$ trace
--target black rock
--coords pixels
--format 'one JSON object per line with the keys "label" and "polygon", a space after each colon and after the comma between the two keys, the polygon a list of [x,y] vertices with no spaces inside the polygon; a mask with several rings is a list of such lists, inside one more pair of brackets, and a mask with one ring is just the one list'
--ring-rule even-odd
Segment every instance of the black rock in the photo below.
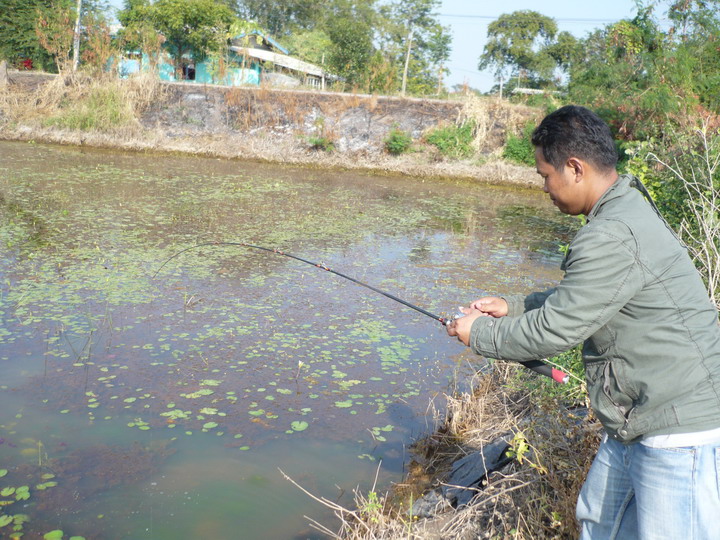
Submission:
{"label": "black rock", "polygon": [[489,473],[500,469],[513,460],[505,455],[509,445],[505,437],[501,437],[473,453],[457,461],[453,465],[450,476],[442,489],[443,496],[457,508],[468,504],[480,487],[481,483]]}

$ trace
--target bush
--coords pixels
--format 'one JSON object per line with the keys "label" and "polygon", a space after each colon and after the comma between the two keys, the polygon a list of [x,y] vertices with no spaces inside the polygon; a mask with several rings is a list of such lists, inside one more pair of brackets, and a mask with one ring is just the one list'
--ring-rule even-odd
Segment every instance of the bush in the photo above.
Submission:
{"label": "bush", "polygon": [[392,128],[384,142],[386,151],[394,155],[399,155],[408,151],[412,143],[412,137],[406,132],[396,128]]}
{"label": "bush", "polygon": [[330,138],[323,136],[308,137],[308,142],[312,150],[320,150],[328,152],[332,152],[335,148],[334,143]]}
{"label": "bush", "polygon": [[437,147],[440,152],[446,157],[459,158],[468,157],[473,154],[473,149],[472,144],[475,135],[476,127],[475,122],[465,122],[458,126],[452,126],[440,127],[433,130],[425,136],[425,141]]}
{"label": "bush", "polygon": [[625,168],[644,183],[664,217],[679,234],[687,246],[690,254],[705,283],[712,302],[720,309],[720,133],[716,129],[710,129],[707,122],[694,132],[676,131],[662,143],[651,140],[636,144],[627,151],[630,157]]}
{"label": "bush", "polygon": [[531,138],[535,125],[534,123],[529,123],[524,127],[521,137],[513,134],[508,136],[503,152],[502,157],[505,159],[519,164],[533,166],[535,165],[535,150],[531,142]]}

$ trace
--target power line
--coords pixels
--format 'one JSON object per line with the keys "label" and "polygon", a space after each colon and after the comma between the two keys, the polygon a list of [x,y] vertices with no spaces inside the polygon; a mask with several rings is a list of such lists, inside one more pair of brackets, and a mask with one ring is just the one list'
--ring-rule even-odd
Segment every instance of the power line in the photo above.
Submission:
{"label": "power line", "polygon": [[[593,23],[610,23],[617,22],[619,19],[604,19],[582,18],[552,18],[557,22]],[[481,15],[446,14],[440,14],[437,16],[444,17],[471,19],[496,20],[501,16]]]}

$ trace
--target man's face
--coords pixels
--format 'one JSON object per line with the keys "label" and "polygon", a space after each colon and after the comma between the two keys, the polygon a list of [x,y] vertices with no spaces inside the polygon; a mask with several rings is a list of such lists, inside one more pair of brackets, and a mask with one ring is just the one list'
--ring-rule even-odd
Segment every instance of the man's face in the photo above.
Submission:
{"label": "man's face", "polygon": [[576,180],[576,170],[567,163],[558,170],[552,165],[545,160],[541,147],[536,147],[535,152],[536,170],[544,180],[543,190],[548,193],[551,199],[561,212],[572,215],[577,215],[583,212],[583,206],[584,200],[581,186]]}

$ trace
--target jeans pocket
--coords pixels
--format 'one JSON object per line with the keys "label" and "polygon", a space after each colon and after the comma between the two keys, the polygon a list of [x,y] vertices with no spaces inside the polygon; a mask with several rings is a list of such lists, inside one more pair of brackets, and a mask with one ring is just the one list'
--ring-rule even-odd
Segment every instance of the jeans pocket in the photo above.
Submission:
{"label": "jeans pocket", "polygon": [[716,487],[717,491],[718,499],[720,499],[720,445],[714,449],[715,451],[715,469]]}

